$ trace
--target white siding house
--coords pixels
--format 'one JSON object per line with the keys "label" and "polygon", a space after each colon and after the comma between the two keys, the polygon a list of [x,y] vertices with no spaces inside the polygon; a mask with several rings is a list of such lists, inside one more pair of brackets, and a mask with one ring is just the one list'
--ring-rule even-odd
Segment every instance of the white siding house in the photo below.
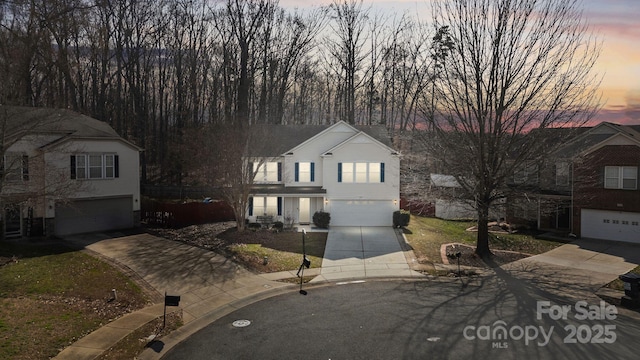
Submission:
{"label": "white siding house", "polygon": [[283,140],[289,147],[277,156],[265,153],[266,162],[259,171],[254,182],[254,190],[249,203],[249,221],[256,221],[258,216],[269,215],[280,221],[301,224],[311,223],[313,214],[317,211],[330,212],[332,226],[392,226],[392,212],[399,209],[399,154],[388,145],[389,141],[384,127],[353,127],[344,122],[339,122],[331,126],[287,126],[271,132],[289,140]]}
{"label": "white siding house", "polygon": [[101,231],[134,227],[139,223],[140,203],[139,158],[140,148],[122,138],[106,123],[68,110],[33,108],[9,107],[5,111],[8,127],[7,135],[11,145],[5,153],[5,169],[13,166],[6,159],[16,157],[11,154],[19,154],[23,159],[23,171],[29,174],[19,179],[4,177],[2,195],[5,206],[5,231],[7,236],[34,235],[42,234],[60,236],[88,232]]}

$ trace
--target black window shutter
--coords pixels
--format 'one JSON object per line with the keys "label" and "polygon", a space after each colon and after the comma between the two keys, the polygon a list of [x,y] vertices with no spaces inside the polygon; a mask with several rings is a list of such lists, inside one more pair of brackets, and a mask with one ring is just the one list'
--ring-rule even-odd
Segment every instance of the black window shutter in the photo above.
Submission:
{"label": "black window shutter", "polygon": [[280,216],[282,215],[283,199],[283,197],[278,197],[277,200],[277,215]]}
{"label": "black window shutter", "polygon": [[23,155],[22,158],[22,178],[24,181],[28,181],[29,179],[29,159],[28,155]]}
{"label": "black window shutter", "polygon": [[119,157],[118,155],[114,155],[114,176],[115,178],[119,178]]}
{"label": "black window shutter", "polygon": [[248,200],[249,204],[248,205],[248,214],[249,216],[253,216],[253,197],[250,197]]}
{"label": "black window shutter", "polygon": [[282,181],[282,164],[283,163],[279,162],[277,164],[277,181],[280,182]]}
{"label": "black window shutter", "polygon": [[70,158],[70,163],[71,179],[76,179],[76,157],[75,155],[71,155]]}

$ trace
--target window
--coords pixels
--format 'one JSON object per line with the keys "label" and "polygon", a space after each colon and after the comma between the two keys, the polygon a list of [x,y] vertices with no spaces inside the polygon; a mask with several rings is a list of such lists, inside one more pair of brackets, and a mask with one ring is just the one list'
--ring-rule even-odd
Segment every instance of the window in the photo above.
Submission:
{"label": "window", "polygon": [[516,168],[514,175],[514,184],[527,184],[532,185],[537,183],[538,177],[537,179],[538,173],[538,165],[532,162],[528,161]]}
{"label": "window", "polygon": [[566,162],[560,162],[555,164],[556,174],[556,185],[563,186],[569,185],[570,167],[570,163]]}
{"label": "window", "polygon": [[29,160],[28,156],[20,153],[7,152],[4,156],[1,170],[6,173],[3,175],[5,176],[4,180],[8,182],[26,181],[29,180]]}
{"label": "window", "polygon": [[604,185],[606,189],[612,189],[637,190],[637,182],[638,168],[634,166],[605,166],[605,174]]}
{"label": "window", "polygon": [[315,167],[313,162],[295,162],[295,182],[315,182],[315,175],[314,173]]}
{"label": "window", "polygon": [[374,163],[358,162],[354,163],[348,162],[338,164],[338,182],[345,183],[384,183],[384,163]]}
{"label": "window", "polygon": [[262,164],[253,163],[253,170],[256,174],[254,180],[254,181],[259,182],[277,182],[281,181],[281,162],[266,162]]}
{"label": "window", "polygon": [[270,216],[278,216],[282,215],[282,197],[254,197],[250,198],[249,205],[249,216],[261,216],[265,215]]}
{"label": "window", "polygon": [[358,183],[366,183],[367,181],[367,163],[355,163],[355,182]]}
{"label": "window", "polygon": [[79,154],[71,156],[71,179],[111,179],[119,177],[119,160],[118,155],[112,154]]}

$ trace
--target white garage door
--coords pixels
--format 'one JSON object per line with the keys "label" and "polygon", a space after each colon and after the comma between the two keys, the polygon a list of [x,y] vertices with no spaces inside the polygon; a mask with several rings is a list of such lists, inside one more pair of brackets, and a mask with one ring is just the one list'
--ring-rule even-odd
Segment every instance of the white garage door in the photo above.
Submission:
{"label": "white garage door", "polygon": [[640,213],[621,212],[598,210],[582,209],[581,214],[581,236],[585,238],[589,238],[640,243]]}
{"label": "white garage door", "polygon": [[56,207],[55,214],[55,235],[60,236],[91,232],[111,230],[129,228],[133,227],[132,197],[124,197],[122,198],[117,198],[75,201],[69,204],[64,204]]}
{"label": "white garage door", "polygon": [[353,200],[335,200],[331,202],[330,212],[331,218],[330,225],[335,226],[393,226],[392,218],[394,209],[392,201],[375,201]]}

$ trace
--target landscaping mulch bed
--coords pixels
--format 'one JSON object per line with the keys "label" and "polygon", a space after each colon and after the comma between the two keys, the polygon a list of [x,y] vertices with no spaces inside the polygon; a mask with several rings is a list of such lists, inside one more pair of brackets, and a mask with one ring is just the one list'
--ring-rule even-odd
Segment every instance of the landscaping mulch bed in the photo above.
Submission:
{"label": "landscaping mulch bed", "polygon": [[530,255],[518,252],[498,250],[491,250],[492,254],[490,263],[485,262],[482,258],[475,254],[475,247],[463,244],[456,243],[454,244],[447,244],[443,246],[442,255],[443,264],[446,260],[450,264],[457,265],[457,257],[453,256],[458,252],[461,252],[460,261],[460,265],[482,268],[489,268],[499,266],[531,256]]}
{"label": "landscaping mulch bed", "polygon": [[236,227],[236,221],[230,221],[228,222],[222,222],[194,225],[176,229],[153,227],[146,228],[148,233],[171,240],[183,242],[183,243],[218,252],[225,253],[228,242],[217,237],[228,230]]}

